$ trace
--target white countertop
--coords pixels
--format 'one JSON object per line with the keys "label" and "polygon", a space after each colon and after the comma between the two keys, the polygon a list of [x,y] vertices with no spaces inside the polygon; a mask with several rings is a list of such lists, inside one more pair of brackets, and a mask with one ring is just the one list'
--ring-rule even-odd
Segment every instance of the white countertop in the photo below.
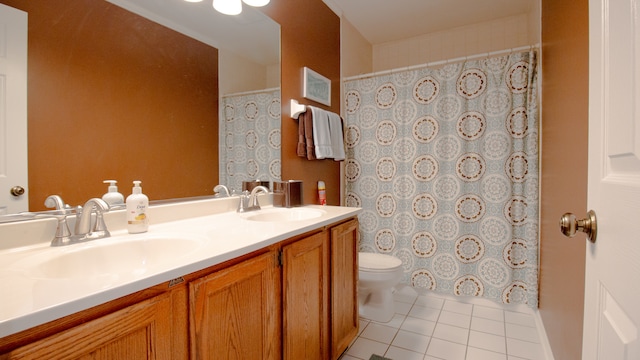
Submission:
{"label": "white countertop", "polygon": [[[324,211],[321,216],[313,219],[281,222],[250,221],[233,209],[232,200],[215,200],[195,201],[189,204],[169,205],[150,209],[150,227],[148,232],[140,235],[129,235],[124,228],[124,210],[106,214],[107,225],[111,231],[111,237],[62,247],[50,247],[50,240],[55,232],[55,220],[27,222],[0,227],[0,338],[92,307],[223,262],[279,242],[286,239],[353,216],[360,212],[359,208],[331,206],[304,206]],[[96,277],[81,273],[70,277],[52,278],[29,267],[33,259],[53,257],[88,248],[128,241],[136,237],[170,237],[174,236],[193,240],[193,249],[181,249],[179,255],[163,258],[161,266],[143,267],[134,273],[114,271],[107,276]],[[38,238],[21,241],[15,237],[33,237],[35,233]],[[270,206],[263,206],[262,212],[276,210]],[[119,256],[110,255],[117,264]]]}

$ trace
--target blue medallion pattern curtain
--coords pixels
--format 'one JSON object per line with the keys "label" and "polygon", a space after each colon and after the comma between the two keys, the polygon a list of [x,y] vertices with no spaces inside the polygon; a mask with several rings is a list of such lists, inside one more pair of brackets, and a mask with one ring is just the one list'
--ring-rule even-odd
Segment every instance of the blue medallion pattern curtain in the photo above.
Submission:
{"label": "blue medallion pattern curtain", "polygon": [[404,267],[403,282],[416,287],[453,295],[485,297],[504,303],[525,303],[536,308],[538,301],[538,103],[536,51],[528,51],[503,56],[446,65],[440,68],[424,68],[353,80],[345,82],[347,159],[345,164],[346,182],[346,205],[364,208],[360,215],[361,251],[391,254],[401,259]]}
{"label": "blue medallion pattern curtain", "polygon": [[220,183],[225,185],[231,190],[242,191],[242,181],[248,180],[277,181],[281,180],[281,158],[280,154],[281,142],[281,105],[279,88],[265,91],[226,96],[222,98],[221,105],[223,112],[223,125],[220,129],[224,146],[221,150]]}

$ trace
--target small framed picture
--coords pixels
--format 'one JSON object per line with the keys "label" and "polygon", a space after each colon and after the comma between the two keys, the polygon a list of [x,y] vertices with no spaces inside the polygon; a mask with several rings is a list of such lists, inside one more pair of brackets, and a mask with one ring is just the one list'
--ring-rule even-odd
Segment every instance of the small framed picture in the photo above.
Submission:
{"label": "small framed picture", "polygon": [[303,81],[304,79],[303,90],[303,97],[320,103],[329,106],[331,105],[331,80],[304,66]]}

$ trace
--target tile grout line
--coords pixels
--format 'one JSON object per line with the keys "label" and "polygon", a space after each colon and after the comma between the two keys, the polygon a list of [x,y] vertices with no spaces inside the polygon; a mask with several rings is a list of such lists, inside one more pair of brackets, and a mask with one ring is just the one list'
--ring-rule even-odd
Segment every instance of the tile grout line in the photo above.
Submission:
{"label": "tile grout line", "polygon": [[472,308],[472,311],[470,317],[469,315],[469,319],[467,331],[467,336],[465,345],[464,358],[465,359],[467,358],[469,346],[470,335],[471,329],[471,325],[473,310],[473,304],[471,304]]}
{"label": "tile grout line", "polygon": [[[401,314],[403,315],[403,319],[398,328],[394,337],[394,340],[398,335],[399,333],[402,328],[402,326],[405,322],[409,316],[409,314],[416,304],[417,300],[418,300],[419,296],[416,296],[411,303],[411,305],[408,310],[406,314]],[[425,354],[424,352],[423,356],[426,355],[426,352],[429,346],[432,337],[430,335],[429,340],[427,344],[427,349],[425,349]],[[389,345],[389,348],[387,349],[387,353],[390,350],[392,341]],[[403,349],[408,351],[412,351],[414,350],[402,348],[399,349]]]}
{"label": "tile grout line", "polygon": [[509,348],[508,341],[507,324],[506,320],[507,314],[506,316],[506,311],[502,310],[502,317],[504,333],[505,350],[505,354],[508,360],[509,356]]}
{"label": "tile grout line", "polygon": [[[444,308],[444,300],[442,304],[438,311],[438,316],[435,322],[435,325],[431,334],[429,337],[429,341],[427,345],[427,349],[425,351],[424,356],[427,356],[427,353],[432,342],[434,337],[433,336],[435,332],[435,330],[440,320],[441,315]],[[419,295],[416,299],[416,302],[419,297]],[[427,307],[429,306],[424,306]]]}

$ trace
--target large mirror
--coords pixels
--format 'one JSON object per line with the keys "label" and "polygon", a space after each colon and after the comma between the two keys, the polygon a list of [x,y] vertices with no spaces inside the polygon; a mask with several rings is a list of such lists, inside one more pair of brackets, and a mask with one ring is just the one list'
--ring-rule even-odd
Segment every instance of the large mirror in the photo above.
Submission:
{"label": "large mirror", "polygon": [[[91,197],[101,196],[107,189],[102,180],[116,178],[121,193],[129,195],[131,180],[142,180],[144,192],[153,200],[212,195],[214,186],[220,182],[234,188],[245,179],[275,180],[279,176],[280,68],[279,26],[260,11],[245,5],[242,14],[235,16],[222,15],[214,10],[208,0],[198,3],[175,0],[112,0],[108,2],[79,0],[34,3],[28,0],[0,0],[4,4],[26,11],[29,17],[28,119],[29,123],[29,211],[44,210],[43,200],[50,194],[59,194],[71,205],[77,205]],[[123,62],[129,56],[152,51],[158,54],[134,64]],[[57,37],[33,36],[31,31],[49,35],[46,25],[65,35]],[[107,37],[118,46],[92,48]],[[86,98],[86,93],[98,87],[102,92],[100,97]],[[89,53],[79,66],[78,54],[83,51]],[[114,78],[119,78],[121,88],[112,89]],[[66,53],[50,55],[55,48],[65,49]],[[112,63],[109,74],[101,70],[105,64]],[[52,15],[42,19],[43,8]],[[82,74],[77,78],[70,79],[71,72]],[[230,130],[242,131],[243,139]],[[36,106],[49,99],[47,106]],[[72,88],[79,83],[86,88]],[[76,37],[85,41],[75,44]]]}
{"label": "large mirror", "polygon": [[108,0],[111,2],[204,42],[219,49],[218,68],[220,102],[219,107],[219,183],[227,186],[230,191],[240,191],[244,180],[275,181],[281,178],[280,134],[281,128],[280,69],[279,25],[256,8],[245,5],[241,14],[236,16],[226,16],[215,11],[209,1],[194,3],[176,0]]}

